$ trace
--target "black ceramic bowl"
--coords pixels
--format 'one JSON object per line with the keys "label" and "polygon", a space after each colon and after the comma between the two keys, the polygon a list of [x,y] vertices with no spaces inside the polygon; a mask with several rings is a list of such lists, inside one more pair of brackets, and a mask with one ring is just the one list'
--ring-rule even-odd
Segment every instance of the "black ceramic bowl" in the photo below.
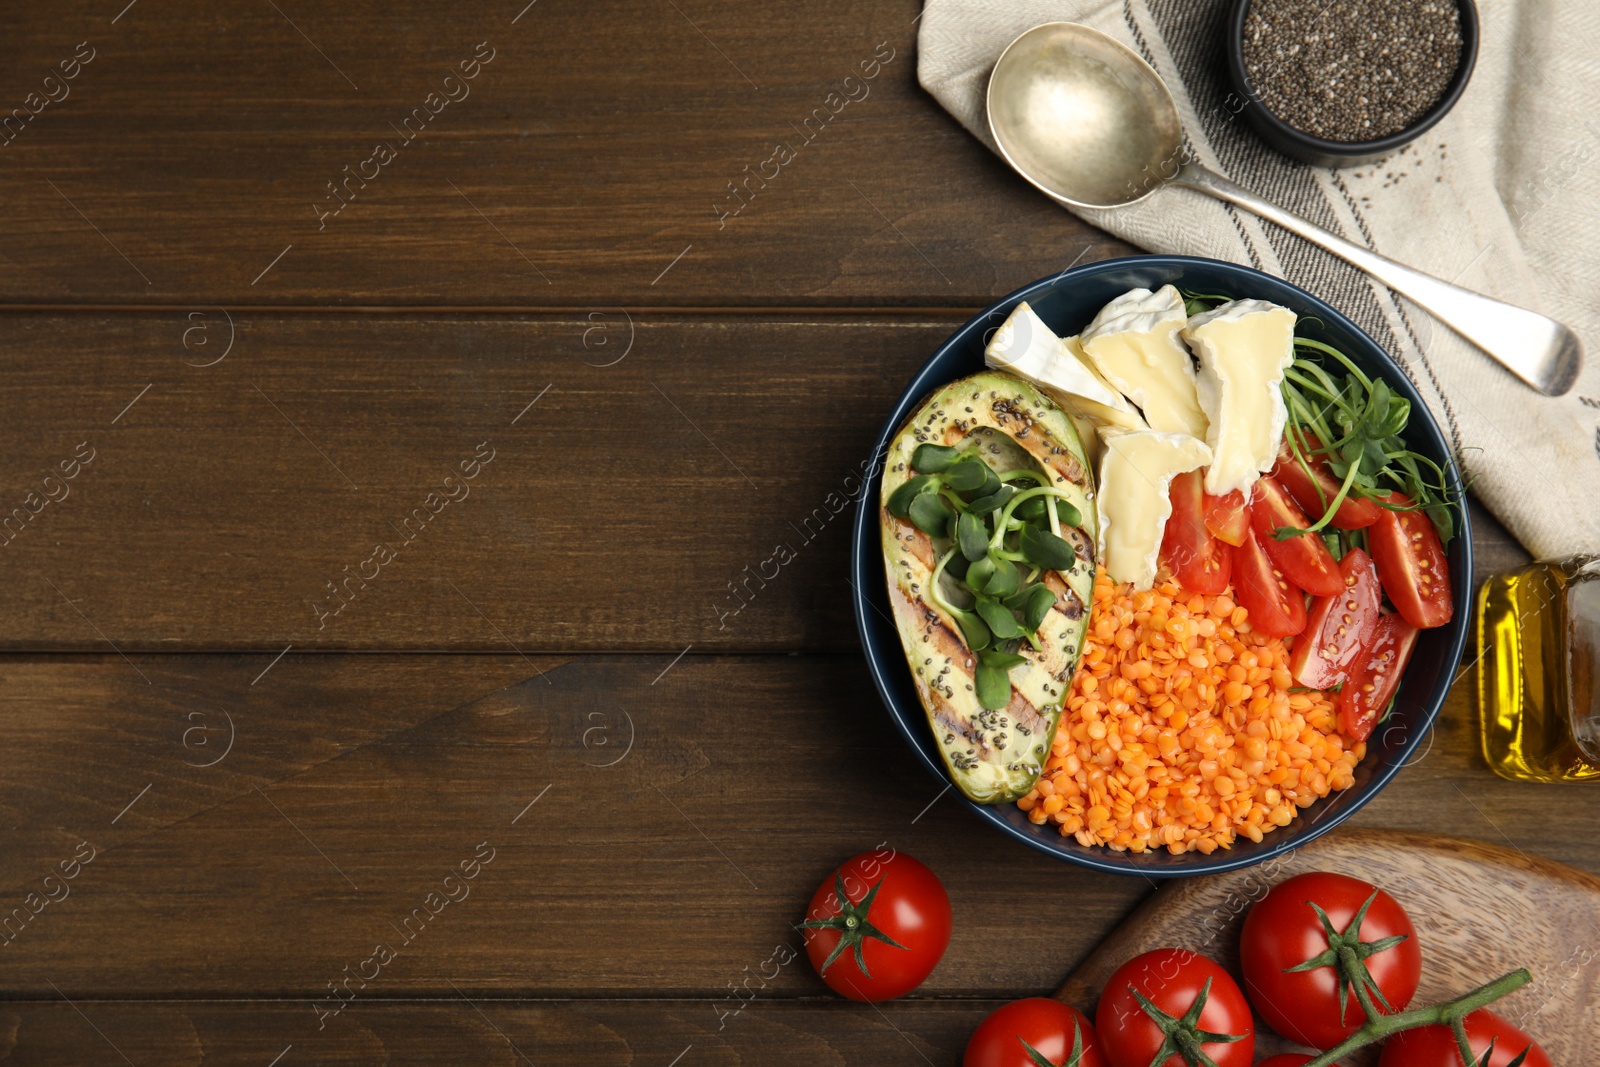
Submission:
{"label": "black ceramic bowl", "polygon": [[[959,378],[983,371],[985,343],[1023,299],[1060,335],[1079,334],[1103,305],[1132,288],[1158,288],[1169,283],[1192,291],[1265,299],[1292,309],[1302,318],[1297,332],[1340,348],[1370,376],[1379,377],[1413,406],[1404,436],[1410,448],[1440,464],[1458,493],[1462,484],[1446,441],[1413,385],[1392,357],[1366,333],[1323,301],[1279,278],[1233,263],[1188,257],[1151,255],[1098,262],[1062,272],[1012,293],[972,319],[947,339],[909,382],[879,432],[872,456],[883,457],[894,434],[930,392]],[[1173,855],[1164,849],[1140,854],[1084,846],[1050,826],[1034,825],[1015,804],[968,805],[980,819],[1030,846],[1082,867],[1154,878],[1214,873],[1249,866],[1292,850],[1326,833],[1371,800],[1400,768],[1414,759],[1450,688],[1470,620],[1472,559],[1469,520],[1461,507],[1458,534],[1446,552],[1456,610],[1450,624],[1421,633],[1402,681],[1393,715],[1369,738],[1367,754],[1354,771],[1355,785],[1303,809],[1294,821],[1256,843],[1242,838],[1229,849]],[[852,531],[851,583],[858,629],[872,677],[889,714],[921,764],[941,781],[948,781],[891,617],[880,537],[881,470],[862,492]]]}
{"label": "black ceramic bowl", "polygon": [[1247,74],[1243,53],[1244,27],[1252,0],[1235,0],[1227,24],[1226,50],[1229,74],[1234,89],[1247,101],[1243,114],[1266,143],[1283,154],[1314,165],[1334,167],[1354,166],[1383,159],[1430,129],[1450,111],[1465,90],[1475,65],[1479,38],[1479,19],[1474,0],[1458,0],[1463,45],[1459,65],[1438,102],[1407,128],[1378,139],[1361,142],[1341,142],[1324,139],[1293,127],[1263,105]]}

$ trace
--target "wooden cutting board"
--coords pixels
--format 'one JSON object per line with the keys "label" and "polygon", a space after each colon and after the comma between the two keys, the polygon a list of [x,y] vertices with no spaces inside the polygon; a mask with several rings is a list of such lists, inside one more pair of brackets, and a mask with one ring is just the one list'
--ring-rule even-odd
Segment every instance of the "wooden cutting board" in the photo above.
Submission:
{"label": "wooden cutting board", "polygon": [[[1407,908],[1423,948],[1423,973],[1415,1005],[1449,999],[1519,966],[1529,968],[1534,982],[1496,1003],[1493,1008],[1536,1038],[1558,1066],[1577,1067],[1590,1062],[1595,1034],[1600,1033],[1600,878],[1508,848],[1440,836],[1366,829],[1350,829],[1321,838],[1294,852],[1250,868],[1214,876],[1168,881],[1133,913],[1071,974],[1056,997],[1092,1013],[1102,986],[1116,968],[1139,953],[1164,946],[1185,948],[1213,957],[1238,977],[1238,934],[1248,908],[1278,882],[1303,872],[1325,870],[1361,878],[1386,890]],[[1258,1034],[1258,1057],[1299,1048],[1264,1030]],[[1348,1058],[1348,1067],[1376,1064],[1375,1049]]]}

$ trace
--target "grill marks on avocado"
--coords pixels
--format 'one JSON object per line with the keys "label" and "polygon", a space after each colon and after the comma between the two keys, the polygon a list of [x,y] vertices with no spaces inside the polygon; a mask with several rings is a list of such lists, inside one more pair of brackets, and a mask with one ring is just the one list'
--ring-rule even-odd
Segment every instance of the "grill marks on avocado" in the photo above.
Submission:
{"label": "grill marks on avocado", "polygon": [[[882,538],[891,604],[911,675],[935,742],[955,784],[973,801],[1004,802],[1026,793],[1040,773],[1077,660],[1089,614],[1086,606],[1092,593],[1095,519],[1090,471],[1073,427],[1065,415],[1033,387],[1000,374],[984,373],[944,387],[929,398],[891,443],[882,490],[883,503],[910,479],[930,472],[915,470],[911,458],[919,445],[934,445],[980,456],[993,472],[1036,470],[1039,483],[1065,495],[1060,512],[1068,516],[1076,509],[1079,526],[1060,523],[1060,533],[1075,557],[1065,572],[1044,570],[1034,578],[1056,597],[1034,634],[1038,649],[1021,642],[1008,673],[1009,699],[1001,707],[984,707],[978,698],[975,674],[980,662],[954,620],[939,603],[965,604],[972,590],[948,570],[941,578],[942,591],[932,589],[933,572],[955,543],[948,537],[933,537],[913,523],[881,510]],[[993,530],[1002,512],[980,515]],[[1025,579],[1034,565],[1017,561]]]}

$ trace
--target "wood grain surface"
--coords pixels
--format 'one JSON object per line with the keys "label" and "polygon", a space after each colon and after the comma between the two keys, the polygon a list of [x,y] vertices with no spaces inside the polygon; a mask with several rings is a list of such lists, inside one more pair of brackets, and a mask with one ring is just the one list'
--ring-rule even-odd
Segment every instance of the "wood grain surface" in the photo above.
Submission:
{"label": "wood grain surface", "polygon": [[[325,8],[293,3],[230,5],[137,2],[113,22],[122,4],[72,0],[12,21],[0,39],[1,115],[24,109],[0,141],[8,208],[0,290],[11,303],[208,305],[313,304],[538,307],[980,306],[1079,257],[1103,258],[1129,249],[1071,217],[1015,176],[924,95],[914,76],[917,0],[804,0],[761,18],[737,1],[440,4],[418,1]],[[43,79],[79,53],[92,58],[46,102]]]}
{"label": "wood grain surface", "polygon": [[[1035,193],[945,114],[915,83],[917,0],[503,2],[205,5],[193,0],[69,0],[10,11],[0,41],[0,351],[0,574],[0,1062],[30,1065],[398,1063],[955,1064],[975,1023],[1006,998],[1047,993],[1155,888],[1145,881],[1079,872],[987,830],[916,763],[888,724],[857,648],[845,574],[850,507],[870,442],[907,378],[956,325],[1000,295],[1066,266],[1133,252]],[[957,912],[951,948],[929,981],[904,1002],[870,1008],[833,999],[796,951],[795,923],[812,890],[842,858],[883,844],[918,855],[945,879]],[[1455,687],[1427,749],[1354,822],[1457,834],[1600,870],[1584,796],[1497,780],[1477,756],[1470,678]],[[1474,504],[1480,574],[1527,558]],[[361,984],[379,943],[395,956]]]}
{"label": "wood grain surface", "polygon": [[[854,497],[884,412],[956,321],[799,315],[769,322],[712,316],[365,316],[255,312],[201,313],[0,315],[0,344],[8,353],[7,401],[30,418],[0,420],[0,452],[7,475],[0,563],[13,578],[0,622],[0,648],[87,651],[179,650],[386,649],[512,651],[844,650],[857,648],[844,574]],[[1479,537],[1481,567],[1497,568],[1524,557],[1490,519]],[[71,480],[45,478],[84,446],[93,457]],[[786,567],[774,561],[780,543],[796,554]]]}
{"label": "wood grain surface", "polygon": [[[1141,952],[1168,946],[1204,953],[1239,974],[1238,935],[1249,907],[1281,880],[1310,871],[1332,870],[1368,881],[1393,895],[1408,910],[1423,952],[1423,972],[1413,1006],[1449,1000],[1521,966],[1533,973],[1533,983],[1494,1003],[1493,1010],[1536,1038],[1557,1065],[1585,1063],[1600,1015],[1600,877],[1535,856],[1512,846],[1427,834],[1353,828],[1318,840],[1296,851],[1255,867],[1208,878],[1173,882],[1152,895],[1073,971],[1057,997],[1091,1011],[1112,971]],[[1256,1044],[1259,1055],[1300,1050],[1264,1028]],[[1348,1058],[1353,1067],[1370,1067],[1377,1062],[1376,1050],[1368,1048]]]}

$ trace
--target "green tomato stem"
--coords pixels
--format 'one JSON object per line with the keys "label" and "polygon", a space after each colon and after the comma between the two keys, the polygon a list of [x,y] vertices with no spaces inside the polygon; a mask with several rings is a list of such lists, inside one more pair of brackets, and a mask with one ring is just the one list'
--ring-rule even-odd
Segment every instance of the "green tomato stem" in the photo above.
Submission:
{"label": "green tomato stem", "polygon": [[1343,1042],[1306,1063],[1304,1067],[1328,1067],[1355,1050],[1386,1039],[1402,1031],[1430,1025],[1447,1025],[1454,1029],[1465,1016],[1532,982],[1531,974],[1525,969],[1518,969],[1455,999],[1439,1004],[1416,1008],[1390,1015],[1377,1014],[1368,997],[1362,997],[1362,1002],[1368,1013],[1368,1022]]}

